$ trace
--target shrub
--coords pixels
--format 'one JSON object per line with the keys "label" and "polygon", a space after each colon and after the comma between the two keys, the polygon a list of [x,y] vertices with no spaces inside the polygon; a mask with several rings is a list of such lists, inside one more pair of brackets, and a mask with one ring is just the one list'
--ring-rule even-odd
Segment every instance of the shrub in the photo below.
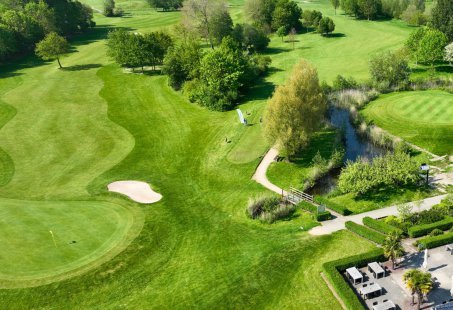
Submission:
{"label": "shrub", "polygon": [[326,211],[325,212],[321,212],[316,214],[316,220],[321,222],[322,221],[330,220],[331,218],[332,217],[330,212]]}
{"label": "shrub", "polygon": [[366,217],[362,220],[364,225],[384,234],[388,234],[394,231],[399,231],[397,232],[401,235],[403,233],[401,229],[397,228],[382,221],[377,220],[369,217]]}
{"label": "shrub", "polygon": [[295,206],[288,204],[282,203],[278,197],[270,196],[266,197],[261,197],[253,199],[250,199],[247,208],[247,215],[251,218],[258,219],[262,222],[268,223],[272,223],[279,219],[287,217],[295,211]]}
{"label": "shrub", "polygon": [[425,249],[429,249],[437,247],[448,244],[453,243],[453,233],[446,233],[448,234],[437,235],[439,236],[426,237],[416,241],[415,245],[421,248]]}
{"label": "shrub", "polygon": [[346,78],[341,75],[338,75],[333,82],[333,89],[338,90],[354,89],[358,88],[358,84],[356,80],[355,81],[353,77]]}
{"label": "shrub", "polygon": [[429,236],[438,236],[443,234],[443,231],[439,229],[436,229],[432,230],[429,234]]}
{"label": "shrub", "polygon": [[323,264],[323,270],[324,274],[336,291],[348,309],[354,310],[365,309],[365,308],[343,276],[342,273],[347,269],[354,266],[359,268],[367,265],[368,263],[376,261],[384,261],[385,259],[382,249],[377,249],[372,251],[358,255],[353,256],[329,262]]}
{"label": "shrub", "polygon": [[424,236],[431,233],[434,230],[447,230],[453,227],[453,217],[448,217],[440,221],[429,224],[425,224],[413,226],[408,229],[408,233],[410,237],[415,238],[419,237]]}
{"label": "shrub", "polygon": [[313,200],[319,204],[325,205],[328,208],[342,215],[346,215],[345,216],[352,214],[352,212],[348,209],[347,208],[329,200],[330,199],[325,198],[321,196],[315,196]]}
{"label": "shrub", "polygon": [[384,244],[385,239],[385,235],[382,234],[376,231],[361,225],[355,223],[351,221],[347,221],[345,224],[346,228],[351,231],[369,240],[381,245]]}

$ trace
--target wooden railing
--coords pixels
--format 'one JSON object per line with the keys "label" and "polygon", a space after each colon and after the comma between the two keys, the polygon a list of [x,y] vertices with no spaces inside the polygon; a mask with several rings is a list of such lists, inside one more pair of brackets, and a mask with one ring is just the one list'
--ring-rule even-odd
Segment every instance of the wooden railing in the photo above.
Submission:
{"label": "wooden railing", "polygon": [[303,201],[307,201],[311,203],[314,203],[313,196],[291,187],[287,194],[286,199],[291,203],[296,205],[300,202]]}

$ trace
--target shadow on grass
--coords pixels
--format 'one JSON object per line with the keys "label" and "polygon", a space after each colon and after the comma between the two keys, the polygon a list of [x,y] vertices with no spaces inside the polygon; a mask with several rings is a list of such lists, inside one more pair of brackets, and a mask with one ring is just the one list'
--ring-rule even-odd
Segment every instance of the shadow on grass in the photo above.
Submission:
{"label": "shadow on grass", "polygon": [[264,54],[267,55],[273,55],[282,53],[286,52],[290,52],[292,50],[291,48],[287,48],[271,47],[272,48],[267,48]]}
{"label": "shadow on grass", "polygon": [[328,38],[339,38],[346,37],[346,34],[342,33],[332,33],[326,36]]}
{"label": "shadow on grass", "polygon": [[365,201],[380,202],[384,202],[388,201],[392,197],[398,196],[403,196],[408,190],[415,192],[429,193],[430,189],[426,187],[422,187],[415,185],[410,185],[402,187],[383,187],[365,194],[358,195],[353,199],[356,201]]}
{"label": "shadow on grass", "polygon": [[103,65],[99,64],[85,64],[83,65],[76,65],[68,67],[63,67],[62,70],[67,71],[81,71],[93,69],[99,68]]}

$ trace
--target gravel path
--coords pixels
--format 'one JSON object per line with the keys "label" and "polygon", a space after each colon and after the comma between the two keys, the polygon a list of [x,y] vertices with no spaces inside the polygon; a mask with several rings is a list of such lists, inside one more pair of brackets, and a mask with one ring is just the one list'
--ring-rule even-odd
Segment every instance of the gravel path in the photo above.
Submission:
{"label": "gravel path", "polygon": [[266,174],[268,168],[274,160],[278,155],[278,150],[274,148],[271,148],[266,154],[258,166],[252,178],[254,180],[264,186],[264,187],[281,195],[281,194],[286,195],[287,193],[286,191],[270,182],[267,177]]}

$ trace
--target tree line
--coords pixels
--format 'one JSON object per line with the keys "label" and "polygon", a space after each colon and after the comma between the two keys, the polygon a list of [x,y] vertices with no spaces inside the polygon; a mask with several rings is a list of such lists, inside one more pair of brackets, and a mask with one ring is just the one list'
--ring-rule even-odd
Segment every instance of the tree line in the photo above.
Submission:
{"label": "tree line", "polygon": [[30,52],[34,50],[36,43],[43,39],[48,34],[54,32],[64,36],[82,32],[95,25],[93,21],[93,12],[91,8],[75,0],[38,0],[40,1],[28,0],[19,1],[13,0],[2,0],[0,3],[0,61],[6,61],[18,55],[22,55]]}

